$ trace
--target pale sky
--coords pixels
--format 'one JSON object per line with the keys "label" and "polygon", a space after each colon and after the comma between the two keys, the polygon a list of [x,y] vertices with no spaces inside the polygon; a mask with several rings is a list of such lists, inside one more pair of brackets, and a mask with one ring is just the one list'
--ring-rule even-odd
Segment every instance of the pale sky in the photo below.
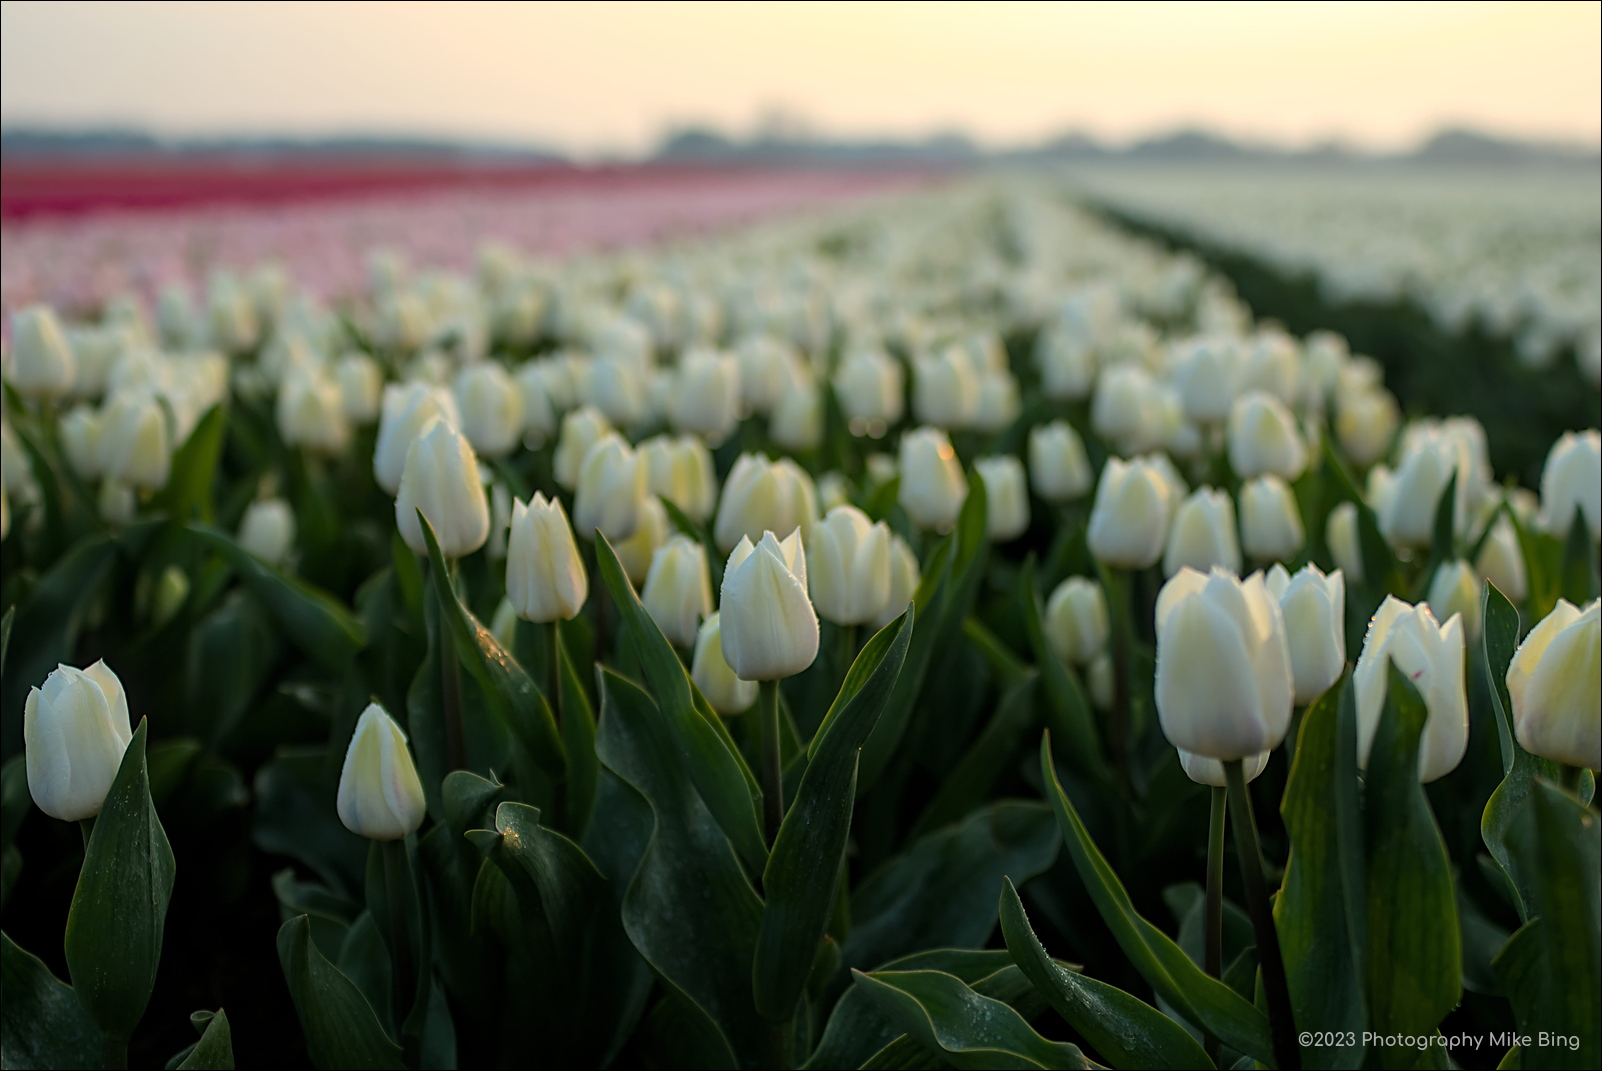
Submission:
{"label": "pale sky", "polygon": [[1368,147],[1402,147],[1450,122],[1518,135],[1598,142],[1602,116],[1602,6],[1597,3],[923,3],[718,4],[714,3],[7,3],[0,7],[0,114],[7,123],[130,124],[168,133],[413,133],[537,141],[575,152],[630,151],[650,145],[671,123],[703,122],[736,132],[749,131],[763,113],[781,109],[831,134],[902,136],[961,129],[989,144],[1013,144],[1076,129],[1119,141],[1196,123],[1239,136],[1305,143],[1334,137]]}

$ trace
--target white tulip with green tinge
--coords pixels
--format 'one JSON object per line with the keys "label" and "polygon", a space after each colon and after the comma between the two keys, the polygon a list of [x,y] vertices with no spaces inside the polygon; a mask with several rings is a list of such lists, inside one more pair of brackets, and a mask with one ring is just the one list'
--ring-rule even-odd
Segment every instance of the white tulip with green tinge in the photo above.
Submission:
{"label": "white tulip with green tinge", "polygon": [[12,367],[8,378],[19,393],[28,398],[53,399],[65,396],[73,388],[75,369],[73,352],[54,310],[45,305],[35,305],[18,311],[12,315]]}
{"label": "white tulip with green tinge", "polygon": [[1296,499],[1289,485],[1280,476],[1268,474],[1246,482],[1240,492],[1240,521],[1242,549],[1249,558],[1258,562],[1287,561],[1295,557],[1305,544],[1305,531]]}
{"label": "white tulip with green tinge", "polygon": [[101,660],[84,670],[60,664],[41,687],[31,688],[24,707],[24,742],[28,783],[32,798],[42,811],[64,821],[76,821],[98,815],[133,735],[128,705],[120,680]]}
{"label": "white tulip with green tinge", "polygon": [[521,439],[524,427],[524,410],[522,392],[503,366],[493,361],[482,361],[466,368],[458,374],[455,384],[455,394],[461,418],[462,430],[478,454],[489,457],[501,457],[511,452]]}
{"label": "white tulip with green tinge", "polygon": [[253,502],[247,507],[238,532],[238,541],[241,547],[274,566],[283,565],[293,549],[296,533],[296,523],[293,508],[286,500],[277,497]]}
{"label": "white tulip with green tinge", "polygon": [[744,537],[731,554],[724,575],[720,602],[721,644],[724,657],[737,676],[746,681],[776,680],[803,672],[816,658],[819,639],[817,618],[808,594],[806,558],[801,535],[797,529],[780,542],[770,530],[754,545]]}
{"label": "white tulip with green tinge", "polygon": [[1427,594],[1427,603],[1438,620],[1444,620],[1456,615],[1463,619],[1466,637],[1469,642],[1477,641],[1481,632],[1481,582],[1475,570],[1463,559],[1455,559],[1441,564],[1431,580]]}
{"label": "white tulip with green tinge", "polygon": [[1593,429],[1580,433],[1566,432],[1555,442],[1548,455],[1542,473],[1539,524],[1542,529],[1559,538],[1566,538],[1578,512],[1583,519],[1593,542],[1602,539],[1602,433]]}
{"label": "white tulip with green tinge", "polygon": [[1421,782],[1430,782],[1454,770],[1466,753],[1469,725],[1464,676],[1465,646],[1463,621],[1455,615],[1442,626],[1426,604],[1412,605],[1388,595],[1370,622],[1353,677],[1357,702],[1359,767],[1366,769],[1388,691],[1389,667],[1393,663],[1418,688],[1428,714],[1419,745],[1419,774]]}
{"label": "white tulip with green tinge", "polygon": [[355,834],[375,840],[399,840],[419,829],[426,810],[424,792],[408,747],[406,736],[394,719],[377,703],[370,703],[361,715],[347,751],[337,791],[337,811],[343,824]]}
{"label": "white tulip with green tinge", "polygon": [[921,579],[920,566],[916,556],[902,537],[892,533],[890,543],[889,568],[890,576],[889,593],[883,609],[870,621],[873,629],[881,629],[905,613],[916,593]]}
{"label": "white tulip with green tinge", "polygon": [[1282,565],[1276,564],[1269,570],[1265,581],[1270,592],[1278,602],[1285,622],[1292,666],[1296,702],[1304,706],[1314,701],[1339,678],[1345,667],[1345,585],[1343,571],[1337,570],[1327,575],[1309,562],[1292,577]]}
{"label": "white tulip with green tinge", "polygon": [[1583,611],[1560,598],[1554,610],[1531,631],[1514,655],[1506,675],[1517,740],[1526,751],[1543,758],[1593,770],[1602,768],[1602,624],[1599,620],[1599,601],[1593,600]]}
{"label": "white tulip with green tinge", "polygon": [[1055,655],[1063,662],[1070,665],[1086,665],[1105,650],[1110,632],[1109,612],[1105,596],[1099,583],[1086,577],[1076,576],[1068,578],[1058,585],[1047,602],[1044,625],[1046,636]]}
{"label": "white tulip with green tinge", "polygon": [[590,449],[604,436],[613,431],[611,423],[600,410],[591,405],[585,405],[566,414],[563,418],[553,460],[553,473],[557,483],[571,492],[577,488],[583,463]]}
{"label": "white tulip with green tinge", "polygon": [[1030,524],[1029,499],[1025,472],[1021,461],[1012,454],[975,459],[974,470],[983,482],[986,490],[987,526],[989,537],[996,542],[1007,542],[1023,534]]}
{"label": "white tulip with green tinge", "polygon": [[915,526],[927,530],[948,531],[955,523],[968,493],[967,479],[945,431],[932,427],[923,427],[903,435],[899,449],[900,482],[898,500]]}
{"label": "white tulip with green tinge", "polygon": [[429,423],[437,418],[454,426],[460,421],[453,397],[445,390],[418,381],[405,384],[392,384],[384,388],[379,425],[374,454],[374,476],[379,485],[390,494],[398,493],[411,446],[421,435]]}
{"label": "white tulip with green tinge", "polygon": [[166,416],[155,396],[147,390],[136,388],[118,392],[103,411],[99,438],[100,472],[109,482],[138,487],[147,490],[158,490],[165,486],[170,472],[172,448],[170,432]]}
{"label": "white tulip with green tinge", "polygon": [[861,510],[849,505],[833,508],[824,519],[813,526],[807,545],[809,587],[819,616],[840,625],[858,625],[873,621],[885,610],[891,594],[891,534],[885,522],[872,522]]}
{"label": "white tulip with green tinge", "polygon": [[1164,555],[1163,568],[1165,576],[1171,576],[1186,567],[1205,572],[1216,566],[1238,573],[1242,563],[1233,502],[1226,492],[1208,487],[1198,489],[1182,502],[1175,514]]}
{"label": "white tulip with green tinge", "polygon": [[1157,649],[1156,697],[1161,726],[1167,739],[1179,749],[1219,760],[1245,759],[1279,746],[1290,724],[1294,686],[1284,619],[1260,572],[1243,581],[1228,571],[1215,568],[1207,575],[1191,569],[1180,570],[1161,590],[1156,605]]}
{"label": "white tulip with green tinge", "polygon": [[1067,421],[1059,420],[1032,428],[1028,442],[1029,471],[1033,490],[1045,501],[1057,503],[1070,501],[1084,495],[1095,482],[1081,438]]}
{"label": "white tulip with green tinge", "polygon": [[763,454],[747,453],[737,459],[723,487],[713,527],[714,540],[721,551],[730,552],[743,538],[752,541],[760,540],[764,531],[789,532],[798,528],[806,537],[817,517],[816,487],[805,471],[788,457],[772,462]]}
{"label": "white tulip with green tinge", "polygon": [[721,716],[732,716],[748,710],[758,695],[758,682],[739,679],[726,661],[721,644],[720,614],[714,613],[702,623],[697,633],[691,671],[692,679],[715,711]]}
{"label": "white tulip with green tinge", "polygon": [[[1183,770],[1192,781],[1200,784],[1222,788],[1228,785],[1223,763],[1219,760],[1199,755],[1180,749],[1176,749]],[[1266,751],[1247,757],[1243,760],[1243,772],[1248,783],[1256,779],[1266,767],[1271,751]]]}
{"label": "white tulip with green tinge", "polygon": [[520,500],[513,500],[506,561],[506,596],[518,616],[537,623],[574,619],[587,599],[588,586],[587,575],[565,512],[559,499],[548,499],[537,491],[527,506]]}
{"label": "white tulip with green tinge", "polygon": [[1293,481],[1305,470],[1307,462],[1306,444],[1291,412],[1279,399],[1264,391],[1252,391],[1236,399],[1230,410],[1227,432],[1229,462],[1235,473],[1243,479],[1270,474]]}
{"label": "white tulip with green tinge", "polygon": [[444,558],[457,559],[482,547],[489,535],[489,509],[484,487],[480,480],[477,458],[467,440],[449,424],[436,418],[410,447],[396,501],[397,526],[404,541],[415,553],[427,555],[427,546],[417,514],[420,510],[433,529]]}
{"label": "white tulip with green tinge", "polygon": [[700,621],[711,614],[713,607],[709,572],[704,549],[700,543],[682,534],[674,534],[655,550],[641,596],[645,609],[672,645],[687,648],[695,642]]}
{"label": "white tulip with green tinge", "polygon": [[1173,510],[1178,504],[1167,476],[1149,457],[1126,461],[1114,457],[1107,460],[1098,483],[1087,533],[1087,541],[1092,555],[1103,564],[1128,569],[1144,569],[1156,563],[1162,556]]}
{"label": "white tulip with green tinge", "polygon": [[603,435],[590,449],[581,467],[574,503],[574,529],[581,538],[592,539],[597,531],[613,542],[631,536],[639,522],[641,505],[646,498],[646,471],[637,454],[620,435],[614,432]]}

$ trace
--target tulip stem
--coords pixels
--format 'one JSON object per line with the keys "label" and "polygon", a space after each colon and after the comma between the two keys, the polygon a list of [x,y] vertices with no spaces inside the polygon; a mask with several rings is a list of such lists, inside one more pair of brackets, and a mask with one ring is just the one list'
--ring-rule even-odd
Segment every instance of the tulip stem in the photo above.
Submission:
{"label": "tulip stem", "polygon": [[1106,594],[1113,619],[1112,648],[1114,671],[1114,700],[1108,715],[1108,735],[1109,757],[1117,773],[1120,785],[1126,783],[1127,739],[1131,700],[1130,678],[1133,641],[1133,606],[1134,588],[1133,575],[1118,569],[1108,569],[1105,573],[1110,589]]}
{"label": "tulip stem", "polygon": [[[441,699],[446,739],[448,770],[464,769],[466,765],[466,753],[462,714],[460,663],[454,640],[445,622],[446,609],[442,602],[439,606],[438,635],[441,664]],[[447,563],[447,582],[454,587],[454,560]]]}
{"label": "tulip stem", "polygon": [[770,847],[776,839],[783,817],[782,761],[780,751],[779,706],[779,681],[766,680],[759,683],[759,720],[762,780],[766,839]]}
{"label": "tulip stem", "polygon": [[561,722],[561,689],[559,620],[552,620],[547,625],[547,647],[546,651],[547,671],[547,698],[560,725]]}
{"label": "tulip stem", "polygon": [[1300,1069],[1301,1057],[1277,932],[1270,908],[1254,814],[1241,759],[1223,761],[1231,815],[1247,904],[1253,925],[1268,1012],[1275,1063],[1281,1069]]}
{"label": "tulip stem", "polygon": [[410,1015],[416,984],[409,927],[409,920],[412,891],[405,840],[376,841],[381,854],[390,927],[390,948],[394,973],[393,996],[395,1023],[398,1031]]}
{"label": "tulip stem", "polygon": [[86,854],[95,824],[95,815],[78,821],[82,839],[83,847]]}
{"label": "tulip stem", "polygon": [[857,626],[852,625],[842,625],[837,628],[839,632],[838,651],[840,666],[840,679],[842,683],[849,673],[856,655]]}
{"label": "tulip stem", "polygon": [[[1213,787],[1211,791],[1211,801],[1204,910],[1204,969],[1210,977],[1221,978],[1223,969],[1222,932],[1223,883],[1227,806],[1227,787]],[[1205,1038],[1204,1048],[1214,1064],[1218,1063],[1220,1044],[1218,1039],[1210,1035]]]}

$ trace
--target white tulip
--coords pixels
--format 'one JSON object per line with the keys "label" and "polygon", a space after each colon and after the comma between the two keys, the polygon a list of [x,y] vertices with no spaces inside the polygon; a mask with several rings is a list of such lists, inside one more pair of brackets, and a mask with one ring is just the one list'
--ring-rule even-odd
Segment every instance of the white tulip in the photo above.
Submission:
{"label": "white tulip", "polygon": [[647,495],[641,504],[637,526],[631,535],[614,543],[613,549],[630,583],[638,588],[645,583],[656,551],[675,532],[660,499]]}
{"label": "white tulip", "polygon": [[1231,408],[1228,423],[1228,454],[1231,467],[1243,480],[1269,473],[1291,481],[1301,475],[1307,464],[1307,448],[1293,415],[1279,399],[1261,390],[1237,397]]}
{"label": "white tulip", "polygon": [[818,622],[807,592],[807,567],[800,529],[794,530],[781,542],[768,530],[755,546],[744,537],[731,554],[723,579],[720,602],[721,644],[724,657],[737,676],[746,681],[774,680],[800,673],[813,664],[818,648]]}
{"label": "white tulip", "polygon": [[518,616],[537,623],[574,619],[585,603],[588,591],[588,579],[567,516],[559,499],[548,499],[537,491],[526,507],[521,500],[513,500],[507,552],[505,581],[508,600]]}
{"label": "white tulip", "polygon": [[1305,531],[1294,495],[1284,480],[1275,475],[1265,475],[1249,481],[1241,487],[1240,517],[1241,543],[1246,555],[1256,561],[1287,561],[1295,557],[1305,543]]}
{"label": "white tulip", "polygon": [[383,386],[382,372],[376,361],[366,354],[357,352],[344,355],[336,365],[335,376],[340,390],[344,414],[348,420],[360,426],[370,423],[379,415],[382,402]]}
{"label": "white tulip", "polygon": [[1538,524],[1544,530],[1560,539],[1567,537],[1577,511],[1583,518],[1594,543],[1602,538],[1602,434],[1593,429],[1582,433],[1566,432],[1556,441],[1547,456],[1541,479],[1541,504]]}
{"label": "white tulip", "polygon": [[638,523],[640,506],[646,497],[646,471],[635,452],[619,434],[609,433],[600,438],[588,451],[580,471],[574,506],[574,527],[580,536],[593,540],[593,532],[600,531],[611,542],[631,535]]}
{"label": "white tulip", "polygon": [[739,364],[735,356],[710,349],[697,349],[686,353],[682,358],[673,385],[670,406],[671,421],[676,429],[701,435],[710,443],[722,442],[738,424],[740,396]]}
{"label": "white tulip", "polygon": [[1455,472],[1457,477],[1455,497],[1454,529],[1460,534],[1465,530],[1470,506],[1481,498],[1486,486],[1483,430],[1476,422],[1460,417],[1448,421],[1415,423],[1404,432],[1401,463],[1383,494],[1383,502],[1374,502],[1381,532],[1390,544],[1400,547],[1425,547],[1432,541],[1436,511],[1441,497]]}
{"label": "white tulip", "polygon": [[291,505],[281,497],[254,501],[247,507],[238,531],[238,542],[241,547],[272,565],[282,565],[288,558],[293,549],[296,532],[295,516]]}
{"label": "white tulip", "polygon": [[773,408],[769,429],[770,434],[776,443],[785,449],[798,452],[815,449],[821,443],[823,428],[823,403],[821,391],[809,375],[800,379],[781,395]]}
{"label": "white tulip", "polygon": [[825,513],[837,507],[851,505],[854,489],[850,480],[837,470],[831,470],[818,478],[816,485],[820,507]]}
{"label": "white tulip", "polygon": [[915,526],[925,529],[947,530],[954,525],[968,493],[966,477],[945,432],[934,427],[921,427],[902,436],[899,452],[900,485],[898,499]]}
{"label": "white tulip", "polygon": [[1239,387],[1242,392],[1265,391],[1288,405],[1295,403],[1300,394],[1301,366],[1301,354],[1296,341],[1280,330],[1265,330],[1258,333],[1245,353],[1239,372]]}
{"label": "white tulip", "polygon": [[1173,369],[1174,382],[1179,392],[1183,410],[1187,418],[1198,423],[1216,425],[1224,422],[1235,399],[1239,356],[1233,341],[1225,338],[1209,338],[1194,341],[1177,353]]}
{"label": "white tulip", "polygon": [[1528,578],[1524,559],[1512,521],[1506,516],[1500,516],[1494,523],[1475,561],[1476,572],[1491,583],[1514,604],[1522,603],[1528,595]]}
{"label": "white tulip", "polygon": [[1166,474],[1148,457],[1127,462],[1115,457],[1107,460],[1098,483],[1087,533],[1088,548],[1098,560],[1108,565],[1128,569],[1143,569],[1155,564],[1163,554],[1172,513],[1178,500]]}
{"label": "white tulip", "polygon": [[1086,665],[1105,650],[1110,632],[1109,613],[1105,596],[1100,585],[1091,579],[1077,576],[1068,578],[1058,585],[1047,602],[1044,626],[1046,637],[1059,660],[1069,665]]}
{"label": "white tulip", "polygon": [[736,461],[724,485],[713,526],[715,540],[719,549],[730,550],[743,538],[759,540],[764,531],[790,531],[799,527],[804,536],[809,533],[817,515],[816,491],[810,477],[793,461],[787,458],[772,463],[763,454],[742,454]]}
{"label": "white tulip", "polygon": [[857,348],[849,353],[835,374],[834,386],[843,413],[853,434],[883,435],[885,429],[901,420],[904,409],[904,374],[901,364],[877,347]]}
{"label": "white tulip", "polygon": [[319,366],[303,366],[292,371],[281,385],[276,408],[277,424],[284,444],[327,455],[343,452],[351,435],[344,411],[344,397],[338,385]]}
{"label": "white tulip", "polygon": [[477,459],[468,441],[449,424],[436,418],[410,446],[396,501],[397,526],[404,541],[417,554],[427,554],[427,546],[417,514],[420,510],[433,529],[444,558],[457,559],[482,547],[490,534],[487,496],[479,476]]}
{"label": "white tulip", "polygon": [[1431,579],[1426,600],[1438,620],[1455,616],[1462,616],[1466,637],[1471,643],[1479,638],[1481,629],[1481,580],[1469,563],[1459,558],[1441,564]]}
{"label": "white tulip", "polygon": [[384,841],[401,839],[419,829],[426,812],[424,792],[408,747],[406,736],[394,719],[377,703],[370,703],[361,715],[347,751],[337,791],[337,811],[344,826],[362,837]]}
{"label": "white tulip", "polygon": [[1400,422],[1400,410],[1393,395],[1380,387],[1343,397],[1339,400],[1335,424],[1337,435],[1342,449],[1350,460],[1359,467],[1368,467],[1386,454]]}
{"label": "white tulip", "polygon": [[1327,575],[1310,562],[1292,576],[1277,562],[1269,571],[1266,578],[1267,587],[1279,604],[1286,629],[1294,681],[1295,701],[1304,707],[1322,694],[1339,678],[1345,667],[1345,586],[1343,573],[1339,569]]}
{"label": "white tulip", "polygon": [[971,426],[978,415],[980,399],[980,379],[967,354],[961,347],[950,346],[933,355],[917,357],[914,366],[913,408],[916,418],[920,423],[946,429],[961,429]]}
{"label": "white tulip", "polygon": [[522,437],[525,421],[522,392],[502,365],[492,361],[482,361],[466,368],[456,377],[455,393],[461,418],[461,430],[479,455],[489,457],[500,457],[510,453]]}
{"label": "white tulip", "polygon": [[515,377],[523,404],[524,426],[522,430],[525,445],[536,448],[542,445],[555,434],[558,428],[557,415],[560,409],[553,395],[547,368],[557,363],[553,361],[530,361],[517,368]]}
{"label": "white tulip", "polygon": [[102,414],[99,441],[100,471],[107,481],[156,491],[165,486],[169,475],[172,447],[167,419],[155,397],[142,389],[117,392]]}
{"label": "white tulip", "polygon": [[1387,695],[1389,667],[1392,662],[1416,686],[1427,708],[1427,719],[1419,745],[1419,780],[1428,783],[1454,770],[1465,754],[1469,727],[1464,677],[1465,641],[1461,618],[1453,617],[1441,626],[1427,604],[1412,605],[1388,595],[1370,622],[1353,677],[1357,704],[1359,766],[1366,769]]}
{"label": "white tulip", "polygon": [[1238,573],[1241,567],[1241,552],[1237,534],[1234,504],[1227,493],[1203,486],[1182,502],[1175,513],[1163,559],[1164,576],[1171,576],[1186,567],[1205,572],[1216,566]]}
{"label": "white tulip", "polygon": [[1023,534],[1028,529],[1030,517],[1026,478],[1022,462],[1011,454],[976,459],[974,467],[977,474],[984,482],[986,493],[988,535],[996,542],[1007,542]]}
{"label": "white tulip", "polygon": [[380,421],[374,452],[374,477],[380,487],[390,494],[398,493],[410,448],[432,420],[442,420],[454,426],[459,422],[454,400],[449,393],[424,382],[386,385],[383,392]]}
{"label": "white tulip", "polygon": [[883,609],[870,623],[874,629],[882,629],[903,614],[913,600],[921,579],[919,562],[908,544],[898,535],[892,534],[890,543],[889,568],[890,579],[889,594]]}
{"label": "white tulip", "polygon": [[604,436],[613,432],[612,423],[594,406],[586,405],[569,412],[564,416],[553,458],[554,477],[560,486],[570,491],[577,489],[584,459],[591,448]]}
{"label": "white tulip", "polygon": [[738,381],[743,402],[752,412],[769,413],[784,392],[802,373],[797,371],[802,359],[792,344],[766,333],[747,335],[737,346],[735,352],[739,367]]}
{"label": "white tulip", "polygon": [[1365,578],[1359,531],[1359,518],[1357,504],[1344,500],[1331,510],[1326,523],[1326,541],[1335,564],[1342,573],[1360,584]]}
{"label": "white tulip", "polygon": [[24,707],[24,741],[29,792],[40,810],[63,821],[77,821],[98,815],[133,736],[127,700],[119,679],[101,660],[83,670],[60,664],[47,678],[42,688],[31,687]]}
{"label": "white tulip", "polygon": [[704,441],[693,435],[675,436],[659,435],[641,442],[636,450],[647,470],[647,491],[670,501],[694,521],[704,521],[710,516],[717,492],[716,478],[711,455]]}
{"label": "white tulip", "polygon": [[849,504],[832,509],[823,520],[813,525],[808,546],[808,574],[812,596],[819,616],[841,625],[859,625],[875,620],[884,612],[891,593],[891,534],[885,522],[872,523],[864,513]]}
{"label": "white tulip", "polygon": [[[1193,782],[1214,787],[1226,787],[1227,781],[1223,765],[1220,760],[1197,755],[1182,749],[1177,749],[1182,768],[1186,774]],[[1247,784],[1256,779],[1266,768],[1271,752],[1265,751],[1243,759],[1243,770]]]}
{"label": "white tulip", "polygon": [[1261,572],[1242,581],[1228,571],[1215,568],[1209,575],[1185,568],[1168,581],[1160,592],[1156,608],[1157,646],[1156,698],[1161,726],[1168,740],[1182,750],[1218,760],[1246,759],[1279,746],[1289,726],[1293,700],[1293,679],[1284,621],[1279,606],[1267,589]]}
{"label": "white tulip", "polygon": [[1091,488],[1094,478],[1083,443],[1078,434],[1067,421],[1059,420],[1032,428],[1028,442],[1031,483],[1036,494],[1046,501],[1057,503],[1070,501],[1083,495]]}
{"label": "white tulip", "polygon": [[617,426],[627,428],[638,424],[646,417],[648,410],[644,369],[635,361],[618,355],[597,357],[587,363],[580,393],[585,403],[596,408]]}
{"label": "white tulip", "polygon": [[1602,767],[1602,626],[1599,622],[1599,602],[1595,599],[1582,611],[1560,598],[1554,610],[1531,631],[1514,655],[1506,675],[1517,740],[1526,751],[1545,759],[1594,770]]}
{"label": "white tulip", "polygon": [[689,648],[695,642],[700,621],[713,612],[709,572],[704,550],[700,543],[682,534],[674,534],[655,550],[641,596],[644,607],[672,645]]}
{"label": "white tulip", "polygon": [[714,612],[702,624],[697,634],[691,670],[691,677],[714,711],[723,716],[732,716],[748,710],[757,697],[758,682],[739,680],[724,658],[721,642],[720,614]]}
{"label": "white tulip", "polygon": [[1109,652],[1104,651],[1091,660],[1085,671],[1085,687],[1093,707],[1097,710],[1104,712],[1111,711],[1115,701],[1115,672],[1112,658]]}
{"label": "white tulip", "polygon": [[101,472],[100,439],[102,424],[101,414],[87,405],[78,405],[60,418],[59,427],[62,449],[70,466],[81,477],[87,480],[96,478]]}
{"label": "white tulip", "polygon": [[1021,404],[1018,381],[1010,372],[987,372],[980,377],[978,406],[971,426],[978,430],[992,433],[1001,431],[1011,425],[1021,410]]}
{"label": "white tulip", "polygon": [[1106,369],[1097,382],[1092,405],[1091,420],[1093,430],[1104,439],[1115,444],[1124,452],[1134,452],[1154,446],[1158,414],[1154,411],[1155,388],[1149,373],[1137,365],[1122,365]]}
{"label": "white tulip", "polygon": [[53,399],[65,396],[73,389],[75,370],[73,352],[54,310],[47,306],[35,305],[18,311],[12,315],[12,370],[9,378],[19,393],[28,398]]}

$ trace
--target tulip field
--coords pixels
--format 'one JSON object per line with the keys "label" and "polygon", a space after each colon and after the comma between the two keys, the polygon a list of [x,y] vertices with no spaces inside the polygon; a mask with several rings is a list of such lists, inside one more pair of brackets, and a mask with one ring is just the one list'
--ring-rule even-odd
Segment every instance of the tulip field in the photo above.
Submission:
{"label": "tulip field", "polygon": [[[531,206],[501,192],[6,224],[1,662],[4,922],[0,1060],[5,1067],[634,1068],[1593,1068],[1602,1064],[1602,827],[1593,794],[1602,756],[1602,438],[1595,425],[1596,268],[1534,270],[1524,320],[1509,312],[1495,354],[1414,375],[1405,358],[1366,356],[1330,324],[1277,321],[1178,232],[1264,249],[1250,213],[1145,187],[1122,203],[1045,174],[946,177],[774,176]],[[1327,264],[1283,235],[1265,269],[1403,286],[1402,240],[1345,243]],[[1429,329],[1454,346],[1452,308],[1516,271],[1489,240],[1454,244]],[[1508,363],[1551,370],[1591,383],[1541,416],[1487,387]],[[1171,227],[1161,243],[1122,213]]]}

